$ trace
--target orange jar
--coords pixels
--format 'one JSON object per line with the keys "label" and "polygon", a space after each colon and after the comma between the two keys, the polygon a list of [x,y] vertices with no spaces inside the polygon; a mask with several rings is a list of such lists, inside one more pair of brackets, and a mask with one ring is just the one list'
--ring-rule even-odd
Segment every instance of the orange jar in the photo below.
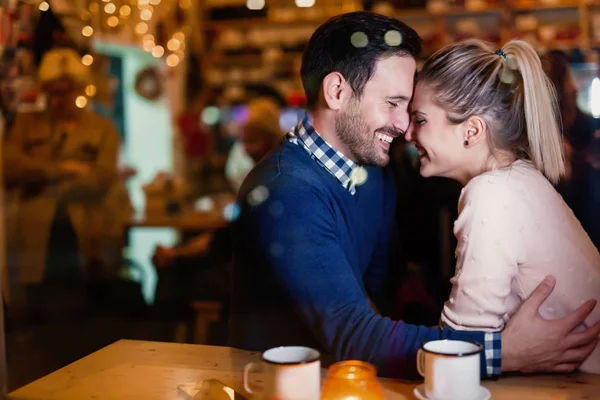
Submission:
{"label": "orange jar", "polygon": [[322,388],[321,396],[321,400],[384,400],[384,394],[376,376],[376,369],[372,364],[365,362],[352,360],[339,362],[330,366],[327,377]]}

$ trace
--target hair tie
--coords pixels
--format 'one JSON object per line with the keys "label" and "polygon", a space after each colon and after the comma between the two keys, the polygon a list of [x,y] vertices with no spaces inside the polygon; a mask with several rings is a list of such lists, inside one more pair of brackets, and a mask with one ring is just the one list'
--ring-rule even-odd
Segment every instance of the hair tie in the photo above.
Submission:
{"label": "hair tie", "polygon": [[495,53],[496,55],[500,56],[505,60],[503,61],[507,61],[507,56],[505,52],[501,49],[498,49]]}

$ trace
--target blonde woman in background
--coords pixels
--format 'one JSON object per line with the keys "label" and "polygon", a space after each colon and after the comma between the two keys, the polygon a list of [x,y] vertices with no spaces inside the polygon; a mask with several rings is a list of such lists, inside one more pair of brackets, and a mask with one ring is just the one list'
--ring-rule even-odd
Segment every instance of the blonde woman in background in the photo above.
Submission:
{"label": "blonde woman in background", "polygon": [[16,305],[26,305],[29,315],[48,320],[70,316],[81,311],[85,298],[84,280],[102,272],[85,270],[88,265],[98,266],[102,255],[103,226],[108,222],[105,200],[116,180],[116,175],[119,135],[110,121],[76,105],[76,100],[88,82],[89,72],[76,52],[70,49],[54,49],[44,56],[38,74],[41,87],[48,103],[45,110],[20,114],[6,140],[4,152],[4,175],[11,203],[7,220],[7,254],[10,280],[16,290],[12,299]]}
{"label": "blonde woman in background", "polygon": [[[441,326],[461,330],[501,331],[519,306],[548,274],[556,278],[556,288],[539,310],[543,318],[556,319],[566,316],[590,299],[600,299],[600,255],[576,218],[552,185],[560,179],[565,170],[554,89],[542,69],[541,63],[534,49],[524,41],[510,41],[499,51],[483,41],[469,40],[442,49],[427,61],[419,75],[412,106],[412,121],[406,139],[414,142],[420,154],[420,171],[423,176],[441,176],[459,181],[464,187],[459,202],[459,216],[453,229],[458,242],[456,251],[457,262],[451,295],[442,310]],[[600,350],[598,346],[580,368],[584,371],[600,373]],[[580,328],[592,326],[600,320],[600,307],[596,307]]]}

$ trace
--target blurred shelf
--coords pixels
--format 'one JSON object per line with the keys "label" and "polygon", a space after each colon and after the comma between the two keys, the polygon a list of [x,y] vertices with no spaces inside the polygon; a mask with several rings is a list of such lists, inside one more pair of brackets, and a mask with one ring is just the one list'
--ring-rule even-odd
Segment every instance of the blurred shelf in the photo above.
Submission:
{"label": "blurred shelf", "polygon": [[206,21],[205,29],[212,30],[237,29],[247,29],[257,27],[263,28],[270,27],[299,27],[314,26],[315,28],[329,19],[329,18],[310,20],[280,21],[269,19],[265,17],[259,18],[232,19],[228,20],[214,20]]}
{"label": "blurred shelf", "polygon": [[277,63],[288,63],[302,57],[302,52],[298,52],[284,52],[280,58],[274,62],[270,61],[265,61],[265,57],[261,54],[230,54],[218,53],[218,55],[209,56],[207,59],[208,64],[212,66],[243,65],[250,65],[254,66],[258,64]]}
{"label": "blurred shelf", "polygon": [[472,16],[474,17],[488,15],[501,14],[502,9],[494,7],[478,10],[472,10],[462,7],[452,7],[440,12],[434,12],[424,9],[401,9],[397,11],[396,16],[399,20],[408,19],[422,19],[465,16]]}
{"label": "blurred shelf", "polygon": [[510,7],[514,10],[518,12],[527,12],[544,11],[548,11],[564,9],[578,9],[582,5],[580,1],[557,1],[553,4],[547,4],[541,3],[537,1],[525,2],[521,2],[513,3]]}

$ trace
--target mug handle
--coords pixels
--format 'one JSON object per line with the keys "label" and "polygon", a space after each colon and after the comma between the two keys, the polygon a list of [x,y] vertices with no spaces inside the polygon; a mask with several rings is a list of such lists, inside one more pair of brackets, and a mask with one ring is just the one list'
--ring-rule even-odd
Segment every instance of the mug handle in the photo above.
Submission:
{"label": "mug handle", "polygon": [[423,350],[419,349],[417,353],[417,369],[419,374],[423,377],[425,377],[425,353]]}
{"label": "mug handle", "polygon": [[250,394],[257,394],[257,391],[251,389],[248,377],[251,372],[257,370],[261,368],[261,364],[251,362],[251,363],[246,364],[243,370],[243,374],[242,378],[243,384],[244,389]]}

